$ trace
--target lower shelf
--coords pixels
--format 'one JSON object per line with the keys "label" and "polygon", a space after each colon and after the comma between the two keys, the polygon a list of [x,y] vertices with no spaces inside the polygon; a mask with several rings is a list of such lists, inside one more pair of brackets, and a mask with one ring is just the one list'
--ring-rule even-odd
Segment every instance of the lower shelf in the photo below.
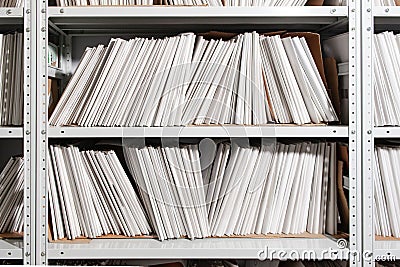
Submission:
{"label": "lower shelf", "polygon": [[296,257],[300,259],[349,259],[349,249],[343,248],[343,243],[339,244],[336,240],[327,237],[314,239],[308,238],[278,238],[274,239],[266,238],[217,238],[199,239],[194,241],[183,239],[165,241],[161,242],[157,240],[149,239],[99,239],[65,243],[48,243],[48,258],[51,259],[233,259],[286,259]]}
{"label": "lower shelf", "polygon": [[387,261],[388,260],[394,260],[389,258],[391,257],[395,257],[395,259],[400,259],[400,240],[378,240],[374,242],[374,256],[376,260],[380,260],[379,259]]}
{"label": "lower shelf", "polygon": [[23,241],[20,239],[0,239],[0,259],[22,259],[23,257]]}

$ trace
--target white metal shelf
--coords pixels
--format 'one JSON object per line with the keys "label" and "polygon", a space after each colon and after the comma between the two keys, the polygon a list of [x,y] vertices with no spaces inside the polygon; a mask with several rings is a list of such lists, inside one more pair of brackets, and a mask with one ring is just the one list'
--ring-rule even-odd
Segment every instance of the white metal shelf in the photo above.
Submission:
{"label": "white metal shelf", "polygon": [[23,248],[23,242],[19,239],[0,239],[0,259],[22,259],[23,257],[23,251],[22,246]]}
{"label": "white metal shelf", "polygon": [[380,240],[374,242],[374,256],[376,257],[389,256],[394,256],[397,258],[395,259],[400,259],[400,241],[390,240]]}
{"label": "white metal shelf", "polygon": [[277,125],[265,126],[230,126],[199,126],[177,127],[88,127],[49,127],[48,138],[89,138],[100,137],[104,138],[121,137],[183,137],[220,137],[224,138],[235,137],[287,137],[308,138],[321,137],[348,138],[348,126],[281,126]]}
{"label": "white metal shelf", "polygon": [[[277,239],[243,238],[209,238],[193,240],[182,239],[165,241],[161,242],[153,239],[96,239],[86,243],[81,242],[75,243],[71,242],[65,243],[48,243],[48,259],[233,259],[259,259],[259,257],[264,257],[278,259],[280,255],[283,259],[287,259],[295,253],[307,256],[311,248],[315,253],[315,259],[327,259],[328,253],[322,253],[330,248],[337,250],[337,254],[331,254],[331,257],[343,256],[343,260],[348,258],[348,249],[339,249],[335,240],[327,238],[312,239],[306,238],[285,238]],[[279,254],[280,250],[284,252]]]}
{"label": "white metal shelf", "polygon": [[[149,30],[166,31],[172,32],[175,29],[202,30],[206,29],[210,30],[210,25],[223,25],[226,31],[232,28],[237,30],[251,28],[255,30],[261,25],[263,29],[267,29],[265,25],[269,25],[273,28],[285,27],[286,29],[295,28],[301,28],[318,29],[323,26],[331,24],[348,17],[348,7],[344,6],[298,7],[199,7],[144,6],[139,7],[48,7],[48,14],[49,20],[60,29],[68,33],[74,33],[78,34],[94,32],[97,31],[103,33],[108,30],[112,33],[133,31],[138,32],[141,30],[147,34]],[[154,27],[157,25],[162,27]]]}
{"label": "white metal shelf", "polygon": [[51,66],[48,66],[48,70],[47,73],[49,78],[52,78],[61,79],[65,78],[65,74],[62,69]]}
{"label": "white metal shelf", "polygon": [[21,127],[0,127],[0,138],[23,138],[23,128]]}
{"label": "white metal shelf", "polygon": [[373,14],[375,18],[382,18],[386,17],[386,18],[390,17],[395,18],[400,18],[400,7],[388,6],[377,6],[373,8]]}
{"label": "white metal shelf", "polygon": [[0,8],[0,19],[9,18],[23,18],[23,8]]}
{"label": "white metal shelf", "polygon": [[375,127],[374,130],[374,138],[400,138],[400,127]]}
{"label": "white metal shelf", "polygon": [[388,31],[393,30],[397,31],[399,30],[400,18],[400,7],[394,7],[392,6],[388,7],[384,7],[380,6],[378,7],[373,7],[373,13],[375,28],[376,31]]}

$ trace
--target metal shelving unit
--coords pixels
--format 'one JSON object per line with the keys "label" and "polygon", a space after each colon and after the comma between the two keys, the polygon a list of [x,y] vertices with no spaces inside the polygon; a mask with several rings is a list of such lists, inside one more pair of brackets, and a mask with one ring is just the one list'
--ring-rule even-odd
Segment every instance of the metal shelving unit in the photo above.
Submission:
{"label": "metal shelving unit", "polygon": [[[301,255],[312,249],[316,253],[309,258],[316,259],[333,259],[342,258],[350,261],[352,267],[360,264],[350,252],[355,251],[362,251],[361,151],[356,148],[362,145],[361,121],[358,119],[361,113],[360,96],[361,36],[358,30],[361,22],[360,9],[360,1],[350,0],[348,6],[250,8],[244,7],[74,7],[47,7],[39,0],[38,10],[46,9],[48,13],[36,12],[38,23],[36,37],[38,41],[37,54],[39,59],[36,67],[37,102],[37,120],[35,156],[37,160],[35,174],[38,178],[36,204],[38,208],[36,262],[45,264],[48,260],[61,259],[186,259],[197,258],[218,259],[234,257],[238,259],[281,258],[291,258],[290,252],[294,251]],[[190,137],[224,137],[336,138],[349,143],[350,240],[347,247],[338,248],[336,239],[329,236],[318,238],[212,238],[192,241],[188,240],[173,240],[162,242],[150,239],[97,239],[86,242],[48,243],[46,180],[47,145],[50,139],[87,138],[101,138]],[[47,76],[62,79],[71,75],[75,58],[73,54],[74,45],[79,45],[84,38],[107,38],[111,36],[130,36],[134,33],[142,35],[169,34],[185,31],[228,30],[298,30],[319,31],[333,35],[337,32],[349,31],[350,35],[350,85],[349,89],[350,115],[350,126],[290,126],[286,125],[252,126],[149,127],[117,128],[49,127],[47,121]],[[48,67],[46,57],[49,34],[57,35],[64,41],[60,52],[63,56],[60,68]],[[330,249],[338,250],[336,254],[323,253]],[[284,257],[278,255],[277,251],[283,251],[288,256]]]}
{"label": "metal shelving unit", "polygon": [[[400,138],[400,127],[374,127],[373,116],[374,109],[373,106],[373,82],[372,78],[373,64],[371,60],[372,56],[372,34],[384,31],[392,31],[399,32],[400,28],[400,7],[383,7],[373,6],[372,1],[368,1],[362,12],[366,15],[367,19],[363,32],[369,38],[365,43],[365,54],[362,59],[369,58],[368,62],[363,64],[365,71],[363,75],[363,79],[364,83],[363,88],[366,98],[363,109],[363,116],[368,122],[368,131],[366,131],[367,139],[363,142],[368,144],[369,150],[365,151],[363,157],[363,161],[368,163],[368,168],[363,176],[365,188],[370,188],[368,195],[364,195],[363,201],[367,206],[364,212],[364,220],[370,221],[374,217],[373,210],[373,192],[372,169],[370,165],[374,159],[374,142],[384,139],[395,139]],[[394,256],[396,260],[400,259],[400,240],[376,240],[373,224],[371,224],[364,242],[365,249],[372,251],[375,259],[392,260]]]}
{"label": "metal shelving unit", "polygon": [[13,31],[24,32],[24,104],[23,116],[24,120],[24,125],[20,127],[0,127],[0,142],[8,148],[2,150],[2,159],[13,156],[13,153],[23,154],[24,158],[24,172],[25,176],[24,193],[24,237],[21,239],[0,239],[0,259],[23,260],[24,264],[34,264],[35,262],[33,255],[35,247],[35,233],[34,229],[35,225],[35,204],[33,191],[32,189],[36,182],[31,175],[31,170],[36,163],[31,156],[33,150],[31,136],[36,130],[34,121],[31,115],[36,113],[36,104],[32,99],[32,93],[35,89],[31,81],[34,76],[34,69],[31,63],[35,59],[35,55],[32,51],[33,45],[31,33],[36,29],[36,21],[32,19],[31,11],[35,4],[29,0],[24,0],[24,8],[0,8],[0,31],[4,32]]}

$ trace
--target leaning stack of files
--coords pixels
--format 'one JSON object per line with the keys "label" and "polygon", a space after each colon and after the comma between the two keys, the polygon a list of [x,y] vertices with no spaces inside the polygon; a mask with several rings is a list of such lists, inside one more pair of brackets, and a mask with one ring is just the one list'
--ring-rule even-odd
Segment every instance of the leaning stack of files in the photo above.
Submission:
{"label": "leaning stack of files", "polygon": [[0,126],[13,125],[22,125],[23,111],[23,38],[23,34],[19,33],[13,34],[0,34]]}
{"label": "leaning stack of files", "polygon": [[24,189],[24,160],[20,157],[13,157],[8,162],[0,174],[0,233],[19,233],[23,232],[23,211]]}
{"label": "leaning stack of files", "polygon": [[[112,39],[107,47],[103,45],[86,49],[76,70],[69,82],[49,121],[52,126],[75,125],[88,127],[97,126],[166,126],[224,124],[249,125],[264,125],[270,123],[294,123],[300,125],[312,123],[326,123],[338,120],[321,75],[305,38],[294,36],[266,36],[253,32],[236,35],[224,33],[211,33],[197,36],[192,33],[185,33],[177,36],[158,39],[135,38],[130,40]],[[218,35],[232,38],[211,38]]]}
{"label": "leaning stack of files", "polygon": [[57,7],[58,6],[66,7],[69,6],[109,6],[114,5],[118,6],[125,5],[153,5],[154,0],[56,0]]}
{"label": "leaning stack of files", "polygon": [[400,239],[400,217],[398,212],[398,208],[400,204],[400,170],[399,166],[400,162],[400,146],[384,146],[380,145],[375,147],[374,187],[375,223],[375,231],[376,235],[387,237],[392,236]]}
{"label": "leaning stack of files", "polygon": [[373,73],[374,77],[374,114],[375,126],[400,126],[400,78],[398,74],[400,70],[400,35],[396,35],[391,32],[385,32],[374,35],[374,69]]}
{"label": "leaning stack of files", "polygon": [[23,5],[23,0],[3,0],[1,1],[0,2],[0,8],[5,7],[22,7]]}
{"label": "leaning stack of files", "polygon": [[115,5],[119,6],[124,5],[165,5],[188,6],[253,6],[304,6],[309,0],[56,0],[57,6],[97,6],[101,5],[105,6],[110,5]]}
{"label": "leaning stack of files", "polygon": [[48,175],[50,216],[52,238],[56,240],[65,238],[74,239],[82,236],[92,238],[108,234],[130,236],[145,235],[150,233],[150,227],[142,206],[128,177],[114,151],[80,151],[77,147],[71,146],[66,147],[58,146],[50,146],[49,153],[49,171]]}
{"label": "leaning stack of files", "polygon": [[400,1],[398,0],[374,0],[375,6],[396,6],[400,5]]}
{"label": "leaning stack of files", "polygon": [[257,234],[297,234],[307,232],[314,234],[336,234],[338,218],[336,195],[336,144],[323,142],[314,143],[308,142],[286,144],[274,143],[252,146],[243,146],[233,143],[219,143],[213,157],[200,159],[199,145],[183,145],[179,147],[125,147],[124,152],[128,166],[138,187],[146,210],[160,241],[185,236],[191,239],[213,236],[218,237]]}
{"label": "leaning stack of files", "polygon": [[223,0],[225,6],[304,6],[309,1],[307,0]]}

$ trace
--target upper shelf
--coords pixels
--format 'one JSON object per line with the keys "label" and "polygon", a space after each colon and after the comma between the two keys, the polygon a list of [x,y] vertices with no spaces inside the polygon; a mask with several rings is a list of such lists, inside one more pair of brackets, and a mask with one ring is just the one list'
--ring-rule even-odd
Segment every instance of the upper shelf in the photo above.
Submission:
{"label": "upper shelf", "polygon": [[49,7],[48,12],[49,20],[66,33],[75,34],[89,34],[95,32],[103,32],[108,31],[112,33],[141,32],[145,33],[151,30],[155,31],[192,30],[209,30],[212,25],[214,30],[218,30],[218,25],[223,26],[222,30],[228,30],[233,29],[237,30],[260,29],[264,30],[273,29],[300,29],[304,27],[309,30],[316,30],[348,17],[348,7],[344,6],[298,7],[198,7],[145,6],[138,7]]}
{"label": "upper shelf", "polygon": [[0,138],[23,138],[23,128],[21,127],[4,127],[0,126]]}
{"label": "upper shelf", "polygon": [[49,127],[49,138],[91,138],[95,137],[110,138],[118,138],[153,137],[157,138],[166,137],[178,137],[182,138],[187,137],[219,137],[223,138],[254,137],[263,137],[268,138],[283,137],[281,138],[290,137],[306,138],[321,137],[348,138],[348,126],[287,126],[283,125],[259,126],[239,126],[229,125],[227,126],[199,126],[177,127],[131,127],[127,128],[123,127]]}
{"label": "upper shelf", "polygon": [[374,129],[374,133],[373,133],[375,138],[400,138],[400,127],[375,127]]}
{"label": "upper shelf", "polygon": [[399,29],[400,19],[400,7],[384,7],[378,6],[380,7],[374,7],[373,10],[374,20],[375,26],[375,30],[379,31],[384,30],[391,30],[398,31],[400,28]]}
{"label": "upper shelf", "polygon": [[4,27],[6,27],[18,25],[22,25],[23,23],[23,8],[0,8],[0,25],[1,29]]}

